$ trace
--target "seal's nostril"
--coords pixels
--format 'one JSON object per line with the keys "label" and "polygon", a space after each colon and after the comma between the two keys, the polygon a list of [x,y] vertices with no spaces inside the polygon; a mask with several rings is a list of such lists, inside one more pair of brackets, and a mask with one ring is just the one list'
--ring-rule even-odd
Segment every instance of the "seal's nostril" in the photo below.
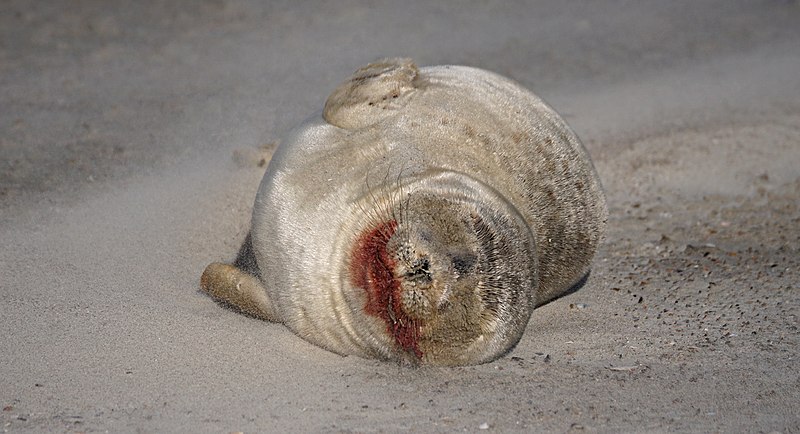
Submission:
{"label": "seal's nostril", "polygon": [[429,283],[432,279],[432,274],[430,268],[430,263],[427,257],[423,257],[418,259],[414,260],[410,269],[405,273],[404,277],[409,280],[416,283]]}

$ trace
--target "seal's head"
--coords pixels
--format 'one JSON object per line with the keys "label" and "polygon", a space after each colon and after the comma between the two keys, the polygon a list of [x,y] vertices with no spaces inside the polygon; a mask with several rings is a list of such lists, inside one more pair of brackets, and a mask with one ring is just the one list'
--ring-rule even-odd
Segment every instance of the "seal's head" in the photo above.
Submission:
{"label": "seal's head", "polygon": [[511,349],[519,340],[535,304],[531,295],[536,284],[536,268],[533,238],[521,217],[504,200],[486,201],[487,187],[458,174],[444,174],[427,178],[425,184],[400,200],[389,201],[391,208],[380,218],[368,218],[354,243],[349,258],[349,283],[355,294],[352,314],[371,317],[379,355],[386,358],[435,365],[458,365],[479,363],[493,359]]}

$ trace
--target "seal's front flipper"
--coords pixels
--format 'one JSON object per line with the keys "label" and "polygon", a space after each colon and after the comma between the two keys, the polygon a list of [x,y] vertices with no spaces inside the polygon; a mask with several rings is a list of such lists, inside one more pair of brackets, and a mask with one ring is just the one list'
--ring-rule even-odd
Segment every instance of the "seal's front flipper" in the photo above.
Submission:
{"label": "seal's front flipper", "polygon": [[323,112],[324,119],[330,124],[344,129],[355,130],[371,125],[390,115],[395,111],[403,107],[420,84],[419,71],[417,66],[409,59],[384,59],[383,61],[372,63],[358,70],[346,81],[337,87],[327,100]]}
{"label": "seal's front flipper", "polygon": [[234,266],[221,263],[210,263],[202,274],[200,285],[202,290],[218,301],[224,302],[245,313],[264,320],[276,322],[282,322],[272,302],[269,298],[265,289],[258,278]]}

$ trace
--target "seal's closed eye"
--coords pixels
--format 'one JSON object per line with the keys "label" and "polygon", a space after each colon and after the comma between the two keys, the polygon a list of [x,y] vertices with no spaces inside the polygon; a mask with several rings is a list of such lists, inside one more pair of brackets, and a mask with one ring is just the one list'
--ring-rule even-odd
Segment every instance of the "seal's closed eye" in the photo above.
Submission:
{"label": "seal's closed eye", "polygon": [[453,268],[460,277],[469,273],[472,271],[475,263],[476,257],[475,255],[467,253],[461,253],[452,256],[452,262]]}

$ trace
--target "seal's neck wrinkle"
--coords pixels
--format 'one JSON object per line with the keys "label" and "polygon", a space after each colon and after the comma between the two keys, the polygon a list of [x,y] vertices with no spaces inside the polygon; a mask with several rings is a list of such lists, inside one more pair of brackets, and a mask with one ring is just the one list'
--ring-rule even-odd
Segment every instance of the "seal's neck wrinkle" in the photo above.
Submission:
{"label": "seal's neck wrinkle", "polygon": [[387,331],[392,335],[399,346],[419,359],[423,356],[418,344],[421,322],[408,316],[404,308],[403,293],[399,279],[394,275],[397,264],[395,257],[387,249],[387,245],[397,230],[398,223],[392,220],[367,229],[360,236],[351,255],[350,270],[353,285],[365,291],[367,300],[363,310],[368,314],[379,318],[386,323]]}

